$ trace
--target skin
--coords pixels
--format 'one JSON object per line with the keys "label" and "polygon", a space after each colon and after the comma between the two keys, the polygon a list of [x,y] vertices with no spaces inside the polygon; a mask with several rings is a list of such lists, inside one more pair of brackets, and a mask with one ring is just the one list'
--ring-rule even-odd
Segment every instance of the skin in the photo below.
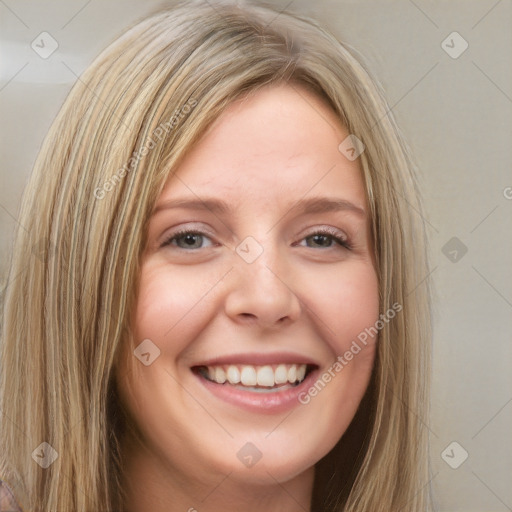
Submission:
{"label": "skin", "polygon": [[[210,394],[190,367],[216,355],[289,351],[311,357],[324,373],[362,331],[376,322],[379,313],[378,286],[366,196],[358,160],[349,161],[337,148],[348,134],[331,110],[313,94],[297,86],[281,85],[264,88],[227,108],[167,182],[149,224],[148,244],[142,260],[139,292],[134,319],[134,347],[148,338],[160,349],[160,355],[147,367],[134,358],[132,369],[126,363],[118,373],[119,396],[143,435],[143,445],[127,438],[124,445],[128,512],[165,511],[215,512],[228,510],[261,511],[282,511],[310,510],[315,464],[331,450],[346,430],[367,387],[374,362],[376,340],[370,341],[311,402],[276,415],[245,411]],[[342,199],[361,209],[304,214],[290,210],[299,199],[319,196]],[[177,208],[157,209],[173,199],[214,197],[226,201],[231,211],[227,214]],[[250,235],[264,251],[249,264],[234,249]],[[237,457],[238,451],[249,441],[263,454],[258,463],[248,469]],[[171,238],[178,228],[206,231],[207,235],[192,237],[193,250],[180,238]],[[350,243],[350,250],[340,245],[329,235],[317,238],[311,235],[328,226]]]}

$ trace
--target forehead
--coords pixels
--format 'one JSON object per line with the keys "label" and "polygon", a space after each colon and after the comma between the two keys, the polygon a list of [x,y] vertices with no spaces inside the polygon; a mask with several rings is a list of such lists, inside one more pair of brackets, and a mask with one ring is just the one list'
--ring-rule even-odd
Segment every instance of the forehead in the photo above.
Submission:
{"label": "forehead", "polygon": [[239,204],[252,200],[269,203],[293,197],[299,198],[307,194],[316,195],[328,193],[345,196],[363,208],[367,202],[358,160],[350,161],[339,151],[338,146],[349,134],[341,124],[336,115],[324,102],[308,90],[292,85],[280,85],[263,88],[229,105],[188,154],[176,171],[175,176],[171,175],[162,195],[165,200],[179,194],[194,195],[198,197],[216,195],[224,196]]}

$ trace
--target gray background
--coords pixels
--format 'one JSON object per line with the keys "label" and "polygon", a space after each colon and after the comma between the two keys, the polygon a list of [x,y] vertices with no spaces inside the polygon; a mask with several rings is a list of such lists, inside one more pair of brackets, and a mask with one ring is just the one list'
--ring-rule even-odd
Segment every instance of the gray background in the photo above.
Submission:
{"label": "gray background", "polygon": [[[431,431],[433,484],[441,511],[474,511],[499,512],[512,510],[512,346],[510,333],[512,325],[512,172],[512,66],[512,2],[508,0],[429,1],[425,0],[376,1],[286,0],[273,3],[315,16],[361,53],[372,72],[384,85],[390,105],[414,152],[421,175],[430,242],[435,301],[434,374],[431,420],[424,419]],[[1,287],[7,286],[5,270],[21,195],[42,140],[68,91],[89,63],[125,26],[166,2],[133,0],[60,0],[44,1],[0,0],[1,32],[0,65],[1,167],[0,218]],[[51,34],[59,46],[53,54],[44,60],[30,46],[43,30]],[[465,43],[450,34],[456,30],[470,46],[455,59],[444,50],[459,53]]]}

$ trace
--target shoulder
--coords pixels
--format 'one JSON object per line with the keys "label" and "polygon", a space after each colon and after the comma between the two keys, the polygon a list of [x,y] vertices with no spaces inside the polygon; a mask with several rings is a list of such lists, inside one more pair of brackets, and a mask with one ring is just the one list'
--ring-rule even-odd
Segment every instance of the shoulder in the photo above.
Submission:
{"label": "shoulder", "polygon": [[0,479],[0,512],[22,512],[21,507],[17,503],[15,499],[14,495],[11,489],[8,484]]}

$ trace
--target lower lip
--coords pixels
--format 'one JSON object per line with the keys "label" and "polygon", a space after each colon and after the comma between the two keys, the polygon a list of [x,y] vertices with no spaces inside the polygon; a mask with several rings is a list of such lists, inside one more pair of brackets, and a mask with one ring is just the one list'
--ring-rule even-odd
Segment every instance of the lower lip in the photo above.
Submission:
{"label": "lower lip", "polygon": [[214,395],[226,402],[235,405],[251,412],[273,414],[284,412],[302,404],[299,400],[299,395],[303,395],[311,386],[319,369],[315,369],[309,373],[305,379],[299,385],[284,390],[264,393],[252,391],[245,391],[234,387],[228,384],[219,384],[208,380],[200,374],[194,373],[204,387]]}

